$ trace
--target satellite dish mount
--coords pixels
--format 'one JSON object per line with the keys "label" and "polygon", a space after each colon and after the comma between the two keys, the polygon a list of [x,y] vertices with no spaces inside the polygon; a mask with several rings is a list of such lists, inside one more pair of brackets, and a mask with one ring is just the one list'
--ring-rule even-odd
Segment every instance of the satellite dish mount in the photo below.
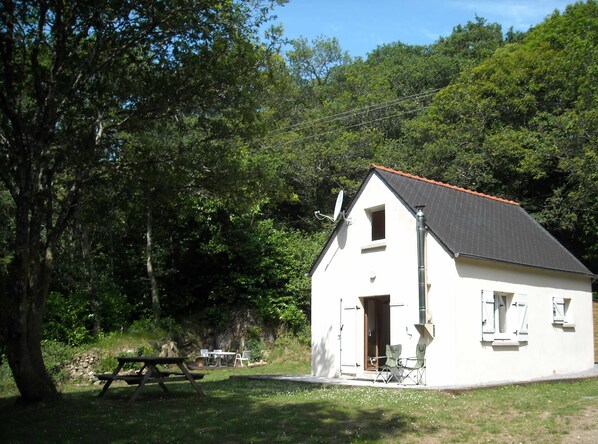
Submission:
{"label": "satellite dish mount", "polygon": [[322,220],[327,219],[333,222],[336,222],[340,216],[350,225],[350,220],[345,217],[345,213],[342,209],[343,200],[344,198],[344,193],[342,189],[338,195],[336,201],[334,212],[332,216],[323,214],[319,211],[315,211],[315,216],[318,220]]}

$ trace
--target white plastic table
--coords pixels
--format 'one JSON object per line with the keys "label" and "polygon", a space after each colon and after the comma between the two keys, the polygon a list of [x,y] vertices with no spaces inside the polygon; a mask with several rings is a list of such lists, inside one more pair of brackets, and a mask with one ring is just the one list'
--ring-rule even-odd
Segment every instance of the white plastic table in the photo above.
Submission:
{"label": "white plastic table", "polygon": [[235,352],[215,351],[211,352],[209,352],[209,355],[215,357],[217,361],[216,367],[217,366],[218,367],[222,366],[222,359],[224,358],[225,360],[233,357],[237,354]]}

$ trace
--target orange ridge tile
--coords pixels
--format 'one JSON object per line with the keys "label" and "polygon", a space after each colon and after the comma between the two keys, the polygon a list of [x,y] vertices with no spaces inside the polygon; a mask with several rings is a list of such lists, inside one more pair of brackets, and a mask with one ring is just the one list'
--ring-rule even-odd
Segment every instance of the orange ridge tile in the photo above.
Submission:
{"label": "orange ridge tile", "polygon": [[513,201],[494,196],[489,195],[482,193],[448,184],[441,182],[417,176],[407,173],[395,170],[385,167],[374,164],[370,164],[370,169],[377,169],[404,176],[405,177],[418,180],[452,189],[468,193],[474,195],[509,204],[519,206],[521,205],[517,202]]}

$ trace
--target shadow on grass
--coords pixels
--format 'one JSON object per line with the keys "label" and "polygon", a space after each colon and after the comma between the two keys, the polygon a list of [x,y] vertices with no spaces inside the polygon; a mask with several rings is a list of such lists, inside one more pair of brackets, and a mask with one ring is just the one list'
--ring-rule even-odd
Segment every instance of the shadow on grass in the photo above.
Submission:
{"label": "shadow on grass", "polygon": [[156,386],[148,387],[134,404],[126,404],[133,391],[133,387],[112,387],[103,398],[98,398],[99,389],[84,388],[78,392],[63,394],[63,401],[53,406],[23,407],[3,407],[0,411],[0,442],[196,442],[331,442],[335,441],[348,442],[387,440],[396,441],[406,434],[432,433],[415,416],[403,414],[399,409],[373,405],[351,399],[357,392],[347,388],[314,386],[300,383],[242,379],[240,380],[205,381],[201,385],[207,395],[200,399],[187,383],[170,384],[170,394],[165,394]]}

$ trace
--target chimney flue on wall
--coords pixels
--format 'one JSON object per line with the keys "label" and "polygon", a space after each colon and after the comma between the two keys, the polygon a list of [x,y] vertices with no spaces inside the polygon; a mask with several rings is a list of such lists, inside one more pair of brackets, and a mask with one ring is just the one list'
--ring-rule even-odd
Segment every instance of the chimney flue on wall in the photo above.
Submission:
{"label": "chimney flue on wall", "polygon": [[425,242],[426,230],[425,223],[426,225],[425,216],[423,210],[426,206],[420,205],[416,206],[417,211],[416,216],[417,242],[418,279],[419,295],[419,324],[422,325],[426,324],[427,320],[426,297],[426,279],[425,256]]}

